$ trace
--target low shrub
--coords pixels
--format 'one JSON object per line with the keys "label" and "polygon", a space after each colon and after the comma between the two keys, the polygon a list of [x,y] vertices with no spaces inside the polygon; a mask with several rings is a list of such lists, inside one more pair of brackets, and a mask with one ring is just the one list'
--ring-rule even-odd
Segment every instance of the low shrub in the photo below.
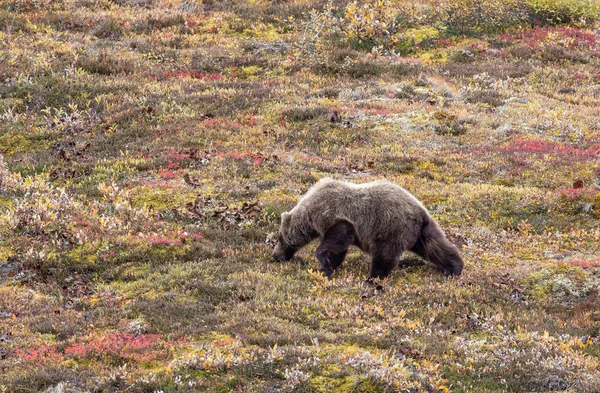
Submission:
{"label": "low shrub", "polygon": [[513,27],[524,26],[572,24],[585,25],[598,20],[600,10],[597,2],[593,0],[528,0],[524,1],[508,0],[466,0],[450,1],[444,0],[440,2],[437,18],[447,29],[447,33],[456,34],[491,33],[507,30]]}
{"label": "low shrub", "polygon": [[116,56],[105,51],[101,51],[97,56],[83,56],[77,60],[76,65],[87,72],[102,75],[125,74],[131,74],[134,70],[134,63],[129,59]]}
{"label": "low shrub", "polygon": [[91,33],[98,38],[113,39],[117,39],[123,36],[124,32],[122,23],[119,22],[116,18],[112,17],[108,17],[94,28]]}
{"label": "low shrub", "polygon": [[527,0],[525,3],[527,7],[528,15],[529,19],[534,23],[555,25],[564,24],[586,24],[598,20],[600,12],[600,6],[598,2],[594,0]]}
{"label": "low shrub", "polygon": [[457,136],[465,134],[467,130],[466,126],[469,122],[465,119],[460,119],[457,115],[453,114],[443,111],[438,111],[434,113],[434,118],[437,122],[437,124],[434,124],[434,132],[439,135],[446,135]]}
{"label": "low shrub", "polygon": [[480,103],[486,104],[495,107],[500,106],[505,104],[506,97],[502,94],[498,92],[491,90],[475,90],[467,93],[465,98],[466,102],[475,104]]}
{"label": "low shrub", "polygon": [[[423,45],[430,45],[438,40],[441,35],[476,35],[502,32],[512,28],[528,26],[551,26],[564,24],[587,25],[598,20],[600,15],[600,5],[594,0],[528,0],[524,1],[510,0],[439,0],[431,5],[419,8],[408,8],[386,0],[380,0],[363,3],[352,1],[345,9],[341,17],[334,18],[333,29],[338,28],[354,49],[369,50],[376,48],[392,49],[401,53],[410,52]],[[329,14],[338,14],[342,12],[338,10]],[[423,26],[427,27],[425,34],[422,30]],[[419,35],[425,35],[417,40]]]}
{"label": "low shrub", "polygon": [[302,122],[314,119],[320,117],[324,117],[328,113],[328,109],[324,107],[295,107],[284,110],[282,114],[284,118],[288,121],[293,122]]}

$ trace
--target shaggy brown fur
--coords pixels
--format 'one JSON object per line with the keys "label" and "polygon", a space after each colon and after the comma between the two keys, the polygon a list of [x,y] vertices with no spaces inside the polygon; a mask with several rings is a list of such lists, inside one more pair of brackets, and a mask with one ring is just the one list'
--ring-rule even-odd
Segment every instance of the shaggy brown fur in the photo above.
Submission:
{"label": "shaggy brown fur", "polygon": [[[372,256],[370,279],[386,277],[397,264],[397,259],[402,252],[409,250],[414,252],[436,265],[446,275],[461,275],[463,268],[463,262],[456,247],[448,240],[436,222],[429,214],[423,205],[411,194],[403,188],[387,181],[378,181],[362,184],[357,184],[325,178],[319,181],[302,197],[297,205],[288,213],[283,213],[281,225],[273,255],[276,260],[289,260],[298,249],[318,237],[331,246],[329,238],[339,238],[340,231],[348,230],[348,223],[352,224],[356,239],[345,239],[335,246],[333,252],[335,263],[339,264],[343,248],[353,243]],[[331,227],[335,228],[329,236],[325,236]],[[334,226],[344,220],[340,228]]]}

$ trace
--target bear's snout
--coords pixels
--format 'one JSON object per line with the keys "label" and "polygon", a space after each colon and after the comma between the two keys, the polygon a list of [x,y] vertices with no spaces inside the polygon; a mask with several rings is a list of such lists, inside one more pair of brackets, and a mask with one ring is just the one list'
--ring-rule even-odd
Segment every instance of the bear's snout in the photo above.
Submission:
{"label": "bear's snout", "polygon": [[271,255],[277,262],[288,261],[294,256],[296,250],[292,247],[288,247],[284,248],[279,245],[275,247],[275,249]]}
{"label": "bear's snout", "polygon": [[286,258],[284,251],[279,247],[276,247],[274,251],[273,251],[271,255],[274,260],[278,262],[281,262],[287,259]]}
{"label": "bear's snout", "polygon": [[294,255],[298,248],[285,243],[281,235],[278,235],[278,238],[272,253],[271,255],[275,260],[279,262],[284,261],[289,261]]}
{"label": "bear's snout", "polygon": [[279,254],[275,252],[274,251],[271,255],[275,261],[280,262],[291,260],[292,256],[288,256],[283,254]]}

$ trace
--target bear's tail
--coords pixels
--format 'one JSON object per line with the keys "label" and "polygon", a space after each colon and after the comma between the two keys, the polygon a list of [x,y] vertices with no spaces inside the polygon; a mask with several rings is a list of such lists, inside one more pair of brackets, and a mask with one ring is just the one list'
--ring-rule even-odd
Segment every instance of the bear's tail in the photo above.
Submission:
{"label": "bear's tail", "polygon": [[411,250],[425,259],[431,262],[439,268],[445,275],[461,275],[464,263],[458,252],[457,247],[448,240],[436,222],[429,217],[422,226],[420,236]]}

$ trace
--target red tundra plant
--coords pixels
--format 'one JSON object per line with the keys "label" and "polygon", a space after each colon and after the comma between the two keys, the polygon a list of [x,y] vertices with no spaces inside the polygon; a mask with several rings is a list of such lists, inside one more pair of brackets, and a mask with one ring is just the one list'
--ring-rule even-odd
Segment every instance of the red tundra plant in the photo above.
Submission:
{"label": "red tundra plant", "polygon": [[72,358],[101,357],[109,356],[139,362],[161,360],[167,358],[167,351],[172,345],[161,341],[161,335],[157,334],[138,334],[118,332],[99,337],[89,338],[87,340],[75,343],[68,347],[64,351],[65,355]]}
{"label": "red tundra plant", "polygon": [[223,75],[215,73],[209,74],[203,74],[193,70],[182,70],[173,72],[171,71],[163,72],[153,75],[152,79],[159,81],[169,79],[180,78],[184,78],[204,80],[213,80],[218,81],[222,79]]}
{"label": "red tundra plant", "polygon": [[565,46],[569,48],[576,48],[574,47],[591,49],[595,47],[597,43],[597,38],[595,34],[577,28],[562,26],[554,28],[554,32],[561,38],[564,38],[560,42]]}
{"label": "red tundra plant", "polygon": [[511,34],[507,33],[503,33],[498,36],[498,41],[502,43],[510,45],[514,43],[516,40],[515,36]]}
{"label": "red tundra plant", "polygon": [[580,267],[585,269],[594,268],[600,268],[600,259],[597,259],[593,260],[577,260],[569,261],[568,263],[572,265]]}
{"label": "red tundra plant", "polygon": [[31,362],[38,366],[50,361],[59,362],[63,361],[64,357],[62,353],[57,352],[57,347],[54,343],[53,345],[44,344],[37,347],[24,350],[15,349],[14,356],[18,358],[26,361]]}
{"label": "red tundra plant", "polygon": [[112,257],[116,255],[116,252],[114,251],[109,251],[111,252],[101,253],[99,256],[100,259],[107,259]]}
{"label": "red tundra plant", "polygon": [[204,128],[215,129],[220,129],[224,131],[229,131],[238,132],[244,129],[244,125],[230,119],[218,118],[208,118],[204,120],[199,124]]}
{"label": "red tundra plant", "polygon": [[204,239],[204,235],[200,233],[193,233],[188,235],[189,237],[190,238],[196,240],[200,240]]}
{"label": "red tundra plant", "polygon": [[199,17],[194,15],[186,15],[185,20],[185,22],[186,26],[191,27],[201,26],[204,24],[204,20],[202,20],[202,16]]}
{"label": "red tundra plant", "polygon": [[156,164],[161,167],[165,167],[172,170],[179,169],[180,167],[188,165],[192,161],[191,154],[186,152],[170,152],[166,154],[161,154],[156,161]]}
{"label": "red tundra plant", "polygon": [[248,113],[240,119],[240,123],[245,125],[252,126],[253,126],[257,125],[258,121],[258,120],[252,113]]}
{"label": "red tundra plant", "polygon": [[148,236],[147,239],[149,243],[157,245],[162,245],[173,246],[182,244],[182,240],[180,239],[171,239],[166,237],[156,236]]}
{"label": "red tundra plant", "polygon": [[[524,31],[518,36],[526,45],[533,49],[539,49],[545,42],[555,43],[567,48],[579,48],[592,49],[596,47],[597,42],[597,38],[595,34],[578,28],[564,26],[550,27],[538,27]],[[499,38],[508,43],[513,43],[515,38],[510,38],[510,35],[505,34]]]}
{"label": "red tundra plant", "polygon": [[515,139],[506,146],[498,149],[498,151],[514,158],[518,159],[524,156],[535,156],[539,158],[547,159],[557,161],[563,163],[569,163],[586,162],[596,158],[596,153],[599,147],[597,144],[586,149],[577,148],[572,146],[544,140]]}
{"label": "red tundra plant", "polygon": [[174,188],[174,185],[167,181],[153,180],[145,180],[140,183],[144,186],[155,188],[166,189],[170,189]]}
{"label": "red tundra plant", "polygon": [[597,193],[597,191],[584,188],[559,188],[554,191],[554,194],[566,199],[567,200],[574,200],[579,199],[583,196],[587,196],[591,198]]}
{"label": "red tundra plant", "polygon": [[159,176],[163,179],[170,180],[178,177],[177,173],[176,173],[171,170],[166,169],[159,172]]}
{"label": "red tundra plant", "polygon": [[522,33],[520,37],[525,44],[532,49],[541,49],[541,43],[546,40],[550,32],[549,28],[536,26],[534,29],[529,29]]}
{"label": "red tundra plant", "polygon": [[220,158],[232,158],[236,160],[249,162],[251,161],[253,165],[258,166],[262,164],[265,161],[269,160],[269,157],[265,157],[261,152],[254,153],[249,150],[244,151],[219,153],[218,156]]}
{"label": "red tundra plant", "polygon": [[180,163],[176,161],[168,160],[167,168],[168,167],[170,169],[178,169],[180,165]]}
{"label": "red tundra plant", "polygon": [[181,131],[179,128],[173,129],[162,128],[158,130],[153,134],[153,139],[158,139],[170,133],[175,133]]}
{"label": "red tundra plant", "polygon": [[365,112],[373,116],[380,116],[384,117],[384,116],[397,113],[397,110],[390,108],[386,107],[385,105],[381,105],[376,103],[372,104],[370,104],[365,108]]}
{"label": "red tundra plant", "polygon": [[245,150],[247,151],[231,152],[222,152],[218,154],[219,159],[220,158],[233,158],[237,160],[241,160],[247,158],[252,154],[250,150]]}

